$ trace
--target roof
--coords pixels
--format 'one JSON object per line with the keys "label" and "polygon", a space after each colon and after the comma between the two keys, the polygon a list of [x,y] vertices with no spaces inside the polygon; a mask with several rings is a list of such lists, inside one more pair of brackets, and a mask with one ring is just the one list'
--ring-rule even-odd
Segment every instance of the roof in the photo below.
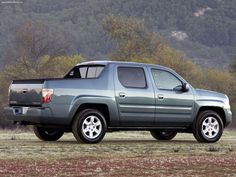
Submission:
{"label": "roof", "polygon": [[95,61],[90,61],[77,64],[76,66],[83,65],[99,65],[116,64],[124,64],[128,66],[128,65],[131,66],[137,66],[135,67],[139,66],[141,67],[146,66],[155,68],[160,69],[166,70],[171,72],[178,76],[178,78],[180,78],[185,82],[186,82],[182,76],[181,76],[172,69],[161,65],[151,64],[135,62],[121,61],[116,61],[102,60],[99,60]]}
{"label": "roof", "polygon": [[153,64],[142,63],[136,62],[120,61],[114,61],[102,60],[99,60],[95,61],[89,61],[76,64],[79,65],[100,65],[115,64],[124,64],[133,65],[137,65],[135,66],[141,65],[156,67],[166,69],[171,70],[171,69],[164,66]]}

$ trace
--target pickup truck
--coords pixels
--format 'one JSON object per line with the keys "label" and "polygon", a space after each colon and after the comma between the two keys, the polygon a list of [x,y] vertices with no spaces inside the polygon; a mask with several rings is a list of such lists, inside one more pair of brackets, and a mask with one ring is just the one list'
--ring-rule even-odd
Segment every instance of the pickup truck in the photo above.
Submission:
{"label": "pickup truck", "polygon": [[10,120],[23,125],[33,125],[36,136],[40,139],[46,141],[56,141],[66,132],[72,132],[78,142],[87,143],[97,143],[101,141],[107,131],[134,130],[150,131],[151,135],[158,140],[170,140],[174,138],[178,132],[192,133],[198,142],[207,143],[212,143],[218,141],[223,133],[223,129],[233,120],[228,97],[223,94],[211,91],[203,90],[194,88],[178,74],[170,68],[158,65],[129,62],[103,61],[91,61],[79,64],[74,67],[62,78],[23,80],[13,80],[9,89],[9,106],[5,108],[6,114]]}

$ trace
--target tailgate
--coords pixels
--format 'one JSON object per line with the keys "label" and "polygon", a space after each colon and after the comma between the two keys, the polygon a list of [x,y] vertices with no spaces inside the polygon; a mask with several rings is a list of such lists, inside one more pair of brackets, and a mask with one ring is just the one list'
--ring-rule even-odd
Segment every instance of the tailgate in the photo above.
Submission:
{"label": "tailgate", "polygon": [[35,79],[33,80],[14,80],[11,85],[10,87],[9,94],[9,102],[10,106],[39,106],[43,103],[41,103],[42,97],[42,87],[43,89],[44,80],[42,79]]}

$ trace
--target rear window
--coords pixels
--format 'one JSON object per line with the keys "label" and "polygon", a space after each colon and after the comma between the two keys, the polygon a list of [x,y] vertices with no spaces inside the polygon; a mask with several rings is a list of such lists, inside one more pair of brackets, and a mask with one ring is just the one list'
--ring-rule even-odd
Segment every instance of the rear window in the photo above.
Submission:
{"label": "rear window", "polygon": [[144,72],[143,68],[135,67],[118,67],[118,77],[120,82],[124,87],[133,88],[146,88],[146,81]]}
{"label": "rear window", "polygon": [[98,78],[103,70],[104,68],[104,66],[77,66],[73,68],[65,77],[66,78]]}

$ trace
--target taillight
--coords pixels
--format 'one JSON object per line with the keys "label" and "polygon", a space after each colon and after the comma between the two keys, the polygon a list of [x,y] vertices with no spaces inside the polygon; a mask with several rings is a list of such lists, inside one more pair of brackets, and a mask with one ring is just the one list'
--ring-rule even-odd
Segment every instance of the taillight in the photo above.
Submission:
{"label": "taillight", "polygon": [[8,102],[10,105],[10,99],[11,89],[12,81],[8,89]]}
{"label": "taillight", "polygon": [[49,103],[51,101],[53,94],[53,89],[42,89],[42,103]]}

